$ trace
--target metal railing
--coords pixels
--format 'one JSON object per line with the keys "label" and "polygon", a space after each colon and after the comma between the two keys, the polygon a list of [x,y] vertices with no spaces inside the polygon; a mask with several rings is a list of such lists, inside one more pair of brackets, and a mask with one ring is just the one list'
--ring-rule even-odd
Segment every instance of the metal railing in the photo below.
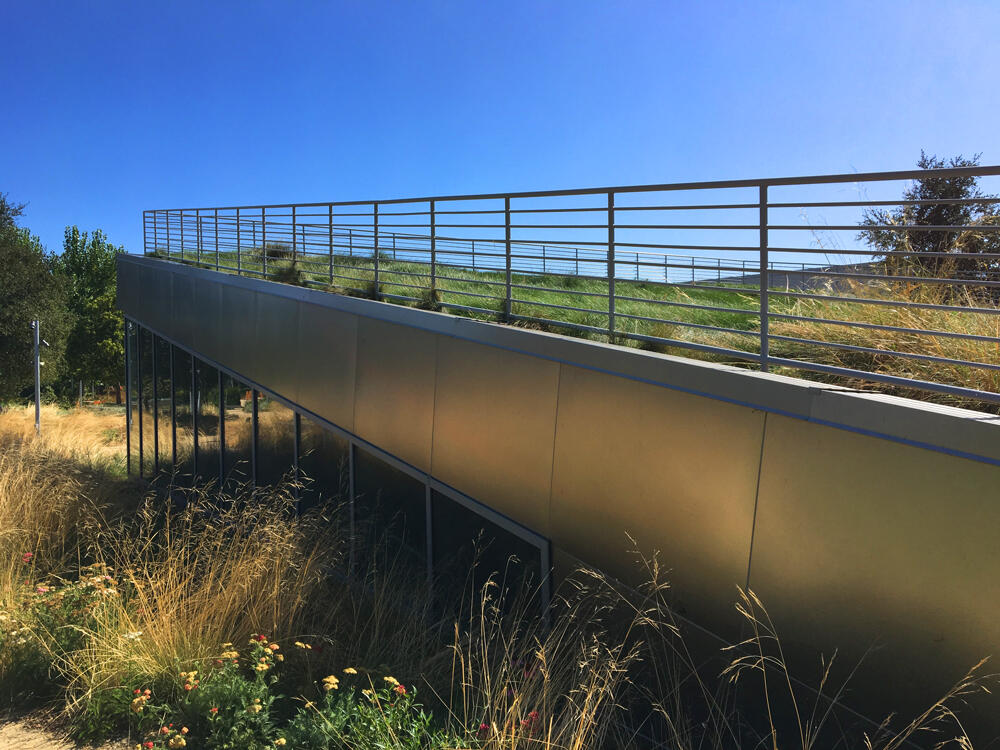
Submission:
{"label": "metal railing", "polygon": [[[536,326],[653,349],[755,364],[761,369],[789,368],[898,389],[916,389],[974,402],[1000,404],[1000,226],[994,197],[905,200],[898,197],[909,180],[974,177],[987,183],[1000,176],[1000,166],[384,200],[147,210],[143,216],[145,253],[232,272],[520,324]],[[933,206],[966,208],[962,224],[902,224],[873,213],[891,207]],[[881,233],[881,248],[865,247],[860,230]],[[930,235],[941,239],[932,253],[919,240]]]}

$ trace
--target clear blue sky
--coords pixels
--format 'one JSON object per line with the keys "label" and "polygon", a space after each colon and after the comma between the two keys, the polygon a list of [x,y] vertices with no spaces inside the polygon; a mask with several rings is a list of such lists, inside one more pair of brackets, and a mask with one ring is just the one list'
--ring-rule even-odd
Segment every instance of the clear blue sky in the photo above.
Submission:
{"label": "clear blue sky", "polygon": [[909,168],[923,149],[942,155],[982,151],[984,164],[999,163],[1000,1],[917,0],[762,2],[525,1],[179,2],[30,0],[4,3],[0,71],[0,190],[29,203],[25,221],[51,249],[59,249],[64,225],[104,229],[114,241],[139,251],[142,208],[357,199]]}

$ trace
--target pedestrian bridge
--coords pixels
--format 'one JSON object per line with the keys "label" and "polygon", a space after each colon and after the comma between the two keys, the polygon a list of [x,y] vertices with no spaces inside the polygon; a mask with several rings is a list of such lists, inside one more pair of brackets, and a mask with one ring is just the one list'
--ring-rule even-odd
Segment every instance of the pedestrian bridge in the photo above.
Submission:
{"label": "pedestrian bridge", "polygon": [[[486,528],[544,574],[558,576],[581,560],[627,581],[638,579],[629,537],[645,552],[659,550],[679,613],[721,641],[736,639],[740,623],[733,609],[738,586],[750,586],[768,606],[799,674],[814,675],[820,650],[850,662],[876,643],[882,647],[867,658],[850,700],[877,716],[885,683],[913,702],[899,710],[924,707],[982,657],[1000,652],[1000,420],[990,415],[603,343],[236,275],[153,257],[120,256],[117,297],[128,322],[130,469],[147,474],[179,458],[184,440],[195,443],[188,459],[201,476],[267,478],[291,464],[355,498],[367,487],[381,489],[401,508],[429,569],[446,549],[477,528]],[[217,408],[214,417],[205,407],[214,391]],[[271,432],[285,414],[288,430]]]}

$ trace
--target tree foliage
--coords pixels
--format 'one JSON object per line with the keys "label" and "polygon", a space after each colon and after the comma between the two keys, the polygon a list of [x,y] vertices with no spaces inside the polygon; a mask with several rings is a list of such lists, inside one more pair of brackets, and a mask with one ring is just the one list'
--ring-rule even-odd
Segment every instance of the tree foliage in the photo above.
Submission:
{"label": "tree foliage", "polygon": [[124,251],[123,247],[112,245],[100,229],[89,234],[72,225],[65,230],[63,252],[55,261],[56,274],[66,281],[68,308],[75,320],[66,344],[67,374],[74,380],[99,381],[109,385],[122,382],[123,352],[122,332],[124,319],[116,306],[116,256]]}
{"label": "tree foliage", "polygon": [[[874,249],[876,258],[883,262],[888,273],[898,275],[919,275],[949,278],[984,279],[1000,272],[1000,258],[992,258],[988,255],[1000,252],[1000,232],[990,228],[1000,224],[995,197],[980,191],[977,177],[968,175],[948,176],[930,174],[915,181],[903,194],[904,203],[891,209],[869,208],[865,212],[859,237]],[[979,166],[980,154],[967,159],[959,156],[946,160],[922,152],[916,166],[926,170]],[[918,229],[923,226],[956,226],[954,230]]]}
{"label": "tree foliage", "polygon": [[67,306],[67,298],[64,280],[54,273],[55,259],[41,247],[40,239],[16,224],[24,206],[10,202],[5,193],[0,198],[0,402],[20,397],[33,383],[33,337],[30,324],[33,319],[41,320],[41,336],[51,344],[41,354],[45,365],[41,368],[42,384],[52,385],[65,375],[64,358],[67,336],[72,324],[72,316]]}

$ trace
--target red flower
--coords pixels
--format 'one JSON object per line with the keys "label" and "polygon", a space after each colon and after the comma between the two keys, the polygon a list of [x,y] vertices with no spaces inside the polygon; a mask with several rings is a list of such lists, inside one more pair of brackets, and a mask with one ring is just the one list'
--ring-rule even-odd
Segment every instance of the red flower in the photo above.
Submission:
{"label": "red flower", "polygon": [[406,690],[404,685],[403,684],[399,684],[394,687],[395,692],[400,695],[404,695],[406,694]]}
{"label": "red flower", "polygon": [[479,730],[477,735],[479,739],[486,739],[489,733],[490,725],[487,723],[481,723]]}
{"label": "red flower", "polygon": [[143,747],[147,749],[148,750],[152,750],[153,746],[154,748],[154,743],[150,741],[146,741],[148,742],[143,743]]}
{"label": "red flower", "polygon": [[219,709],[217,707],[213,707],[210,709],[210,713],[213,714],[213,715],[218,713]]}
{"label": "red flower", "polygon": [[28,563],[33,559],[34,555],[34,554],[30,552],[27,552],[22,555],[22,562],[24,563]]}

